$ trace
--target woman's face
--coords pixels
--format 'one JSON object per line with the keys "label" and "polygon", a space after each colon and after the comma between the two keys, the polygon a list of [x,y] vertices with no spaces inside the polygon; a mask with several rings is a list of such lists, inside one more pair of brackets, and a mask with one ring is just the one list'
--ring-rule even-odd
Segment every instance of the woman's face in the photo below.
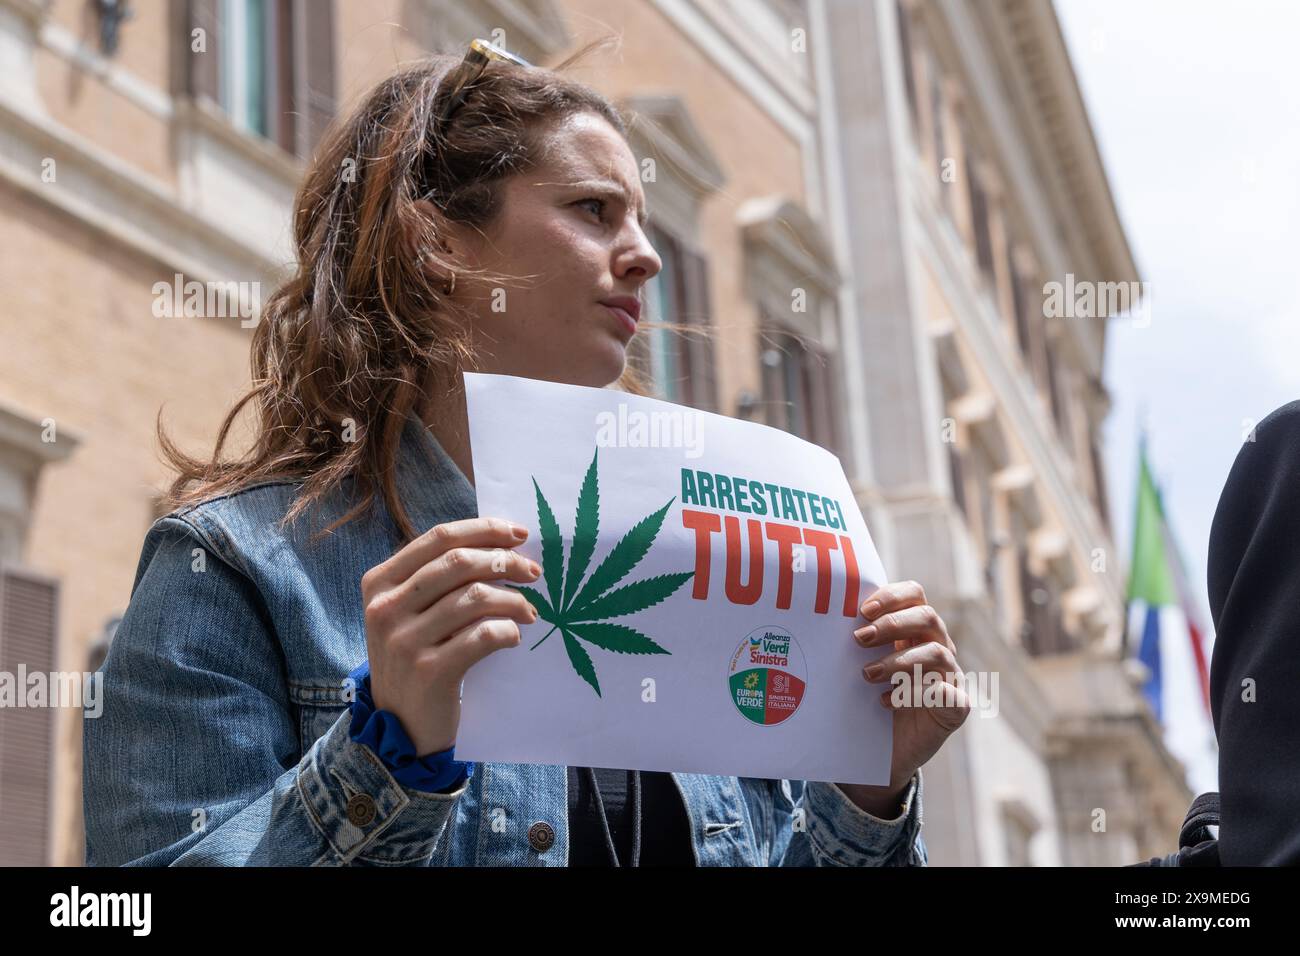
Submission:
{"label": "woman's face", "polygon": [[619,298],[639,300],[641,288],[663,265],[644,232],[645,202],[636,161],[626,142],[602,116],[581,112],[553,126],[545,136],[544,163],[504,181],[499,217],[485,234],[464,230],[453,233],[452,250],[467,257],[471,265],[515,278],[504,286],[458,281],[454,294],[473,314],[473,339],[483,371],[589,386],[605,386],[617,380],[624,369],[626,347],[635,333],[639,301],[622,303],[632,315],[619,311]]}

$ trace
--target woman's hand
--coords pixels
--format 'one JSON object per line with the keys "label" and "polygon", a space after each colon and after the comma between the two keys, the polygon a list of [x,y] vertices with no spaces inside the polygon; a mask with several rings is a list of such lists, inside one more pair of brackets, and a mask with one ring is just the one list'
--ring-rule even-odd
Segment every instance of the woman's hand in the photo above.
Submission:
{"label": "woman's hand", "polygon": [[[893,646],[891,652],[862,669],[866,682],[890,687],[880,695],[882,704],[894,710],[893,749],[890,784],[883,787],[842,784],[837,785],[863,810],[889,820],[900,813],[900,801],[914,772],[931,757],[967,717],[972,707],[955,657],[955,647],[939,614],[927,604],[922,586],[913,580],[884,586],[869,596],[859,609],[866,622],[854,632],[854,639],[863,647]],[[917,664],[923,677],[922,686],[913,690]],[[926,683],[926,674],[936,674],[937,682],[932,686]],[[933,706],[915,705],[918,700],[938,701]],[[905,678],[897,688],[892,680],[897,673]]]}
{"label": "woman's hand", "polygon": [[374,707],[396,714],[420,757],[444,750],[454,745],[460,719],[460,685],[469,667],[494,651],[520,644],[519,623],[535,622],[538,613],[518,591],[486,582],[503,578],[530,584],[540,576],[541,567],[511,549],[527,539],[528,530],[500,519],[477,518],[438,524],[362,576],[361,585]]}

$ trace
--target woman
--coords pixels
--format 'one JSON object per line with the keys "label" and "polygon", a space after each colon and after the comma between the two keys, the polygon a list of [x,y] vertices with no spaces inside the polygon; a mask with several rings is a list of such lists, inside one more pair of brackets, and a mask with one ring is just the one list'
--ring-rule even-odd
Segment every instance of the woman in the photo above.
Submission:
{"label": "woman", "polygon": [[[958,690],[953,707],[897,710],[891,781],[879,787],[672,774],[622,772],[517,764],[461,765],[454,757],[461,680],[486,654],[515,647],[535,612],[516,590],[489,581],[534,582],[539,569],[513,550],[528,532],[476,510],[461,370],[466,368],[592,386],[621,381],[643,286],[662,266],[644,231],[645,201],[622,118],[601,95],[552,71],[468,57],[443,81],[451,62],[433,58],[383,81],[324,141],[298,195],[294,218],[299,271],[269,302],[253,339],[253,390],[229,413],[211,462],[189,459],[161,438],[178,471],[171,511],[147,535],[131,600],[104,666],[105,714],[86,725],[84,790],[88,864],[550,865],[597,864],[864,865],[922,863],[919,768],[965,718],[970,704]],[[886,586],[864,602],[865,623],[845,640],[896,647],[869,679],[880,692],[895,672],[958,673],[952,642],[918,584]],[[255,443],[242,460],[222,461],[221,449],[237,412],[256,398]]]}

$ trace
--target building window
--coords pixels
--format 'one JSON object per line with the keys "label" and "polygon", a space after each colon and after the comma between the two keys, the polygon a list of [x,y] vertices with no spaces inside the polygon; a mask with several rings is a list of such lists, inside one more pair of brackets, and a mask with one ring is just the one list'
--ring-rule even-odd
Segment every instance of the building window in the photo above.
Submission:
{"label": "building window", "polygon": [[[948,147],[944,133],[945,123],[945,102],[942,85],[942,77],[936,59],[932,56],[929,61],[929,70],[931,102],[931,112],[933,143],[935,152],[934,161],[936,165],[934,172],[941,187],[948,185],[943,178],[943,165],[948,156]],[[951,204],[951,190],[943,188],[942,192],[945,205]]]}
{"label": "building window", "polygon": [[[0,866],[46,866],[50,864],[51,824],[51,760],[55,745],[55,709],[48,707],[1,707],[0,712]],[[53,672],[57,639],[58,584],[15,566],[0,565],[0,671],[16,675],[22,667],[30,674]]]}
{"label": "building window", "polygon": [[1111,532],[1108,498],[1102,461],[1095,435],[1090,432],[1088,443],[1089,458],[1092,474],[1094,490],[1094,501],[1099,513],[1101,521],[1107,532]]}
{"label": "building window", "polygon": [[1050,627],[1048,607],[1051,599],[1045,581],[1032,573],[1029,564],[1028,547],[1022,543],[1017,550],[1019,586],[1021,601],[1021,643],[1030,656],[1039,656],[1050,644]]}
{"label": "building window", "polygon": [[[16,675],[24,667],[28,674],[51,673],[57,661],[59,589],[58,581],[38,574],[23,566],[24,543],[31,523],[32,501],[40,486],[40,472],[46,464],[68,459],[81,441],[61,423],[57,441],[46,440],[46,421],[0,402],[0,674]],[[45,866],[50,864],[52,755],[55,747],[55,708],[0,706],[0,866]],[[21,696],[30,689],[19,684],[16,689]]]}
{"label": "building window", "polygon": [[1012,283],[1013,305],[1017,342],[1026,366],[1032,369],[1032,342],[1030,324],[1035,319],[1030,313],[1032,298],[1027,294],[1026,280],[1018,270],[1013,272]]}
{"label": "building window", "polygon": [[220,81],[219,102],[236,126],[266,137],[269,111],[268,68],[275,69],[280,63],[268,63],[267,36],[269,29],[266,0],[221,0],[219,7],[221,38],[219,75]]}
{"label": "building window", "polygon": [[677,265],[668,245],[661,240],[652,237],[652,242],[661,255],[662,269],[646,286],[646,304],[648,316],[653,322],[634,338],[629,358],[653,385],[656,395],[670,402],[681,402],[684,385],[682,378],[682,342],[680,333],[673,327],[682,324],[676,304],[678,300],[678,284]]}
{"label": "building window", "polygon": [[970,518],[965,485],[964,466],[964,457],[956,442],[946,442],[948,461],[954,500],[964,519],[969,523]]}
{"label": "building window", "polygon": [[985,442],[977,439],[972,454],[974,481],[978,503],[979,538],[986,554],[991,552],[994,536],[994,511],[992,487],[993,457]]}
{"label": "building window", "polygon": [[1058,354],[1059,338],[1054,335],[1049,337],[1046,350],[1046,360],[1047,386],[1053,418],[1060,436],[1068,454],[1073,458],[1075,451],[1071,435],[1072,425],[1066,383],[1068,379],[1067,371],[1061,367]]}
{"label": "building window", "polygon": [[1031,569],[1028,548],[1022,544],[1018,550],[1019,578],[1022,606],[1022,644],[1031,657],[1067,652],[1072,649],[1073,643],[1064,628],[1060,598],[1057,590],[1048,579],[1034,574]]}
{"label": "building window", "polygon": [[918,97],[912,43],[910,17],[904,5],[900,0],[896,4],[896,12],[902,71],[911,127],[914,137],[919,129],[919,114]]}
{"label": "building window", "polygon": [[647,284],[646,302],[648,318],[664,327],[649,325],[632,340],[628,361],[650,381],[657,397],[709,411],[718,410],[714,329],[710,316],[707,261],[663,229],[651,226],[648,237],[664,263],[661,272]]}
{"label": "building window", "polygon": [[[220,108],[237,128],[279,144],[286,151],[303,158],[309,157],[335,110],[333,3],[329,0],[189,0],[190,16],[184,32],[185,56],[189,57],[189,89],[194,96],[203,97]],[[192,50],[192,29],[203,28],[206,40],[202,51]]]}
{"label": "building window", "polygon": [[943,438],[948,464],[953,499],[968,526],[971,518],[968,505],[966,486],[967,457],[959,445],[955,418],[951,417],[954,401],[968,386],[954,384],[941,352],[940,363],[942,396],[945,408],[949,417],[948,421],[951,433],[945,432]]}
{"label": "building window", "polygon": [[760,355],[762,367],[763,406],[767,424],[780,428],[838,454],[834,416],[834,367],[827,354],[783,327],[767,324],[760,333]]}
{"label": "building window", "polygon": [[976,261],[991,290],[996,288],[996,275],[994,263],[989,204],[987,194],[976,172],[969,149],[966,154],[966,173],[970,199],[972,232],[975,244]]}

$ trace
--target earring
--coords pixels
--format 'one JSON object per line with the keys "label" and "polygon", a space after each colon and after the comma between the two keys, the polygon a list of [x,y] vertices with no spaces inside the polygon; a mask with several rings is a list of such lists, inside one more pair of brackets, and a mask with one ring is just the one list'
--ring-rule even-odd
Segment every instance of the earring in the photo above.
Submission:
{"label": "earring", "polygon": [[450,281],[444,288],[444,294],[451,296],[454,292],[456,281],[456,274],[452,271]]}

